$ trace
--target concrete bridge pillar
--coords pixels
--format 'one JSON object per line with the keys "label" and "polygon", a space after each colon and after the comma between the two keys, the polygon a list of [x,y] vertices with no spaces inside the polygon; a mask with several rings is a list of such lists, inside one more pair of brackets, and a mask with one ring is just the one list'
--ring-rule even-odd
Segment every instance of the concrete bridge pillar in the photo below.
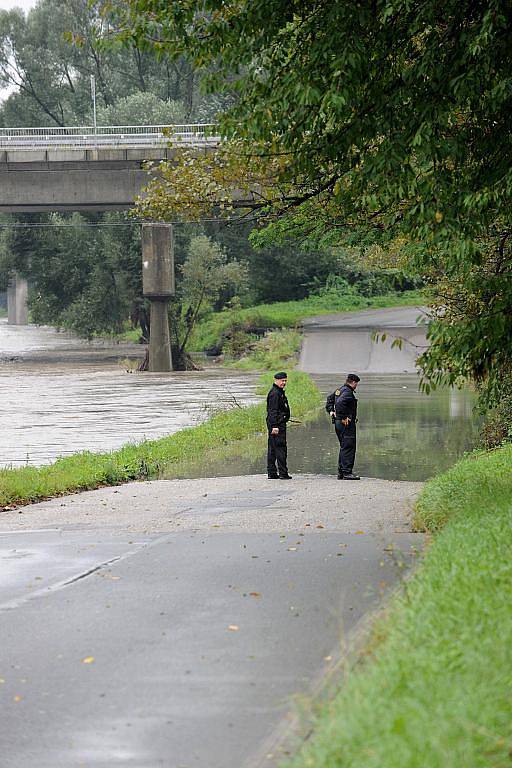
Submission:
{"label": "concrete bridge pillar", "polygon": [[8,286],[7,297],[8,319],[8,324],[13,325],[28,325],[28,284],[26,279],[15,273]]}
{"label": "concrete bridge pillar", "polygon": [[164,224],[142,224],[142,233],[143,295],[151,301],[150,317],[149,372],[167,372],[173,370],[172,361],[168,315],[168,303],[175,290],[174,259],[172,233],[172,225]]}

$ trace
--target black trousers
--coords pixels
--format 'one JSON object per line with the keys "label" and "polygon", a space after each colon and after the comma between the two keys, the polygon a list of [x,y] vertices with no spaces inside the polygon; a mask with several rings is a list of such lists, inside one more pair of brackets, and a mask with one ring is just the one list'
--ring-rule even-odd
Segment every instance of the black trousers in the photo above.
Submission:
{"label": "black trousers", "polygon": [[271,435],[271,430],[269,430],[268,437],[267,466],[267,471],[269,475],[288,475],[287,460],[286,428],[280,427],[278,435]]}
{"label": "black trousers", "polygon": [[338,472],[341,474],[347,474],[352,473],[354,465],[356,452],[356,427],[354,423],[344,427],[340,419],[335,419],[335,429],[339,442],[340,446],[338,464]]}

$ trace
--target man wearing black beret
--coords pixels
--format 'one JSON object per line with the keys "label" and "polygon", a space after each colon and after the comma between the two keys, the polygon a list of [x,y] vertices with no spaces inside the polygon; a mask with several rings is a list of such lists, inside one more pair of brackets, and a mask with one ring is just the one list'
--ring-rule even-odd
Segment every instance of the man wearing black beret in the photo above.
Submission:
{"label": "man wearing black beret", "polygon": [[292,479],[288,472],[287,461],[286,425],[290,418],[290,408],[284,390],[287,383],[287,373],[279,372],[274,375],[274,383],[267,396],[267,415],[266,420],[268,431],[268,444],[267,463],[268,479]]}

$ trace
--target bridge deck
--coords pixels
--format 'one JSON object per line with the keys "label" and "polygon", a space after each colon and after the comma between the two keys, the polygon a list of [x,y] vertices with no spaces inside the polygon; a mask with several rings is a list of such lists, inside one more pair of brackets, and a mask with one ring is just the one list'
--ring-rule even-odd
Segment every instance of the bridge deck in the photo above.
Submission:
{"label": "bridge deck", "polygon": [[0,129],[0,212],[27,212],[124,209],[132,207],[135,199],[150,179],[143,165],[149,161],[172,160],[178,146],[192,147],[198,152],[211,152],[221,139],[215,135],[215,125],[195,125],[165,126],[103,126],[96,129],[89,127]]}

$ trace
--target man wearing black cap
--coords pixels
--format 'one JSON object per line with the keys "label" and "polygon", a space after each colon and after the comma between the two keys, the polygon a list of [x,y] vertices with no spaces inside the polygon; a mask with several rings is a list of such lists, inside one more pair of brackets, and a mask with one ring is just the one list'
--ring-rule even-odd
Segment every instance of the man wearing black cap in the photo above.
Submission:
{"label": "man wearing black cap", "polygon": [[267,415],[266,419],[268,431],[268,446],[267,463],[268,479],[292,479],[288,472],[287,461],[286,424],[290,418],[290,408],[284,390],[287,383],[287,373],[279,372],[274,375],[274,383],[267,396]]}
{"label": "man wearing black cap", "polygon": [[356,450],[356,437],[357,403],[354,393],[360,380],[358,375],[350,373],[347,377],[344,386],[328,398],[326,407],[334,419],[335,429],[340,446],[338,465],[338,479],[359,480],[359,476],[353,473]]}

